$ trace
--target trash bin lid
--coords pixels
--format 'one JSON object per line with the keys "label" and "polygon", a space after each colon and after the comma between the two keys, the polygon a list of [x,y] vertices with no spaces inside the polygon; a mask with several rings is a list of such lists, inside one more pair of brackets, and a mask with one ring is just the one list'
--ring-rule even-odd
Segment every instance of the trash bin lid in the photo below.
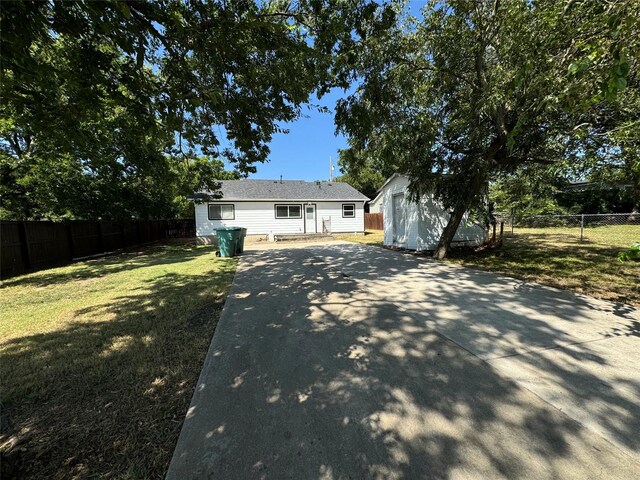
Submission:
{"label": "trash bin lid", "polygon": [[219,227],[221,228],[216,228],[216,231],[239,231],[243,229],[240,227]]}

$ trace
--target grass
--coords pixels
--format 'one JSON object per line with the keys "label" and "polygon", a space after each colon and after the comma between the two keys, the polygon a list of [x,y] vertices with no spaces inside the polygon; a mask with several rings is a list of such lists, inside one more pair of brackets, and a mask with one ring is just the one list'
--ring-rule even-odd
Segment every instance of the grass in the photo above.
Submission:
{"label": "grass", "polygon": [[371,245],[382,246],[383,244],[383,231],[377,230],[370,230],[366,231],[364,235],[360,234],[340,234],[334,235],[335,238],[341,240]]}
{"label": "grass", "polygon": [[585,242],[580,242],[580,228],[554,228],[532,229],[516,228],[514,237],[505,236],[502,248],[475,252],[469,249],[453,251],[447,261],[467,266],[506,274],[518,278],[560,288],[568,289],[599,298],[625,303],[640,305],[640,262],[617,262],[617,255],[636,241],[640,241],[640,226],[628,225],[592,227],[585,229]]}
{"label": "grass", "polygon": [[0,372],[3,384],[1,444],[3,476],[31,478],[162,478],[165,473],[207,349],[235,271],[236,259],[216,259],[213,248],[185,246],[162,246],[140,253],[119,255],[39,272],[7,280],[2,285],[3,320],[0,326]]}

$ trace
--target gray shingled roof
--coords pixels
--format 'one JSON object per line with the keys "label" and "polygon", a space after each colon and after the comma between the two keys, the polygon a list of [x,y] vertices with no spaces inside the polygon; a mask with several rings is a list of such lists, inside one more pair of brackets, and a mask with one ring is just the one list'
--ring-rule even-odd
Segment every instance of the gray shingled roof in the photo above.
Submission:
{"label": "gray shingled roof", "polygon": [[367,197],[346,183],[338,182],[310,182],[295,180],[264,180],[245,179],[241,180],[229,180],[221,181],[222,200],[335,200],[368,201]]}

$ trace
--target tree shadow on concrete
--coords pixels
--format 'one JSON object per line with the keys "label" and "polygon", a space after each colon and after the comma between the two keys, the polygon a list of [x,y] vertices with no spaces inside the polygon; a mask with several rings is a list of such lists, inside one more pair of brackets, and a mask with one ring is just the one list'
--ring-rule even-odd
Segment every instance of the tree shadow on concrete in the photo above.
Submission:
{"label": "tree shadow on concrete", "polygon": [[[638,463],[627,453],[639,450],[638,421],[638,378],[598,377],[598,369],[609,368],[607,351],[594,349],[592,340],[629,325],[636,311],[623,311],[603,302],[596,302],[565,292],[533,286],[487,273],[418,259],[367,246],[335,246],[254,253],[241,264],[222,320],[215,335],[169,471],[169,478],[494,478],[499,477],[580,478],[632,476],[640,471]],[[621,450],[504,374],[503,366],[491,362],[570,347],[571,363],[553,356],[542,358],[549,382],[568,385],[570,400],[589,409],[589,419],[602,426]],[[580,385],[589,385],[587,398],[581,399]]]}

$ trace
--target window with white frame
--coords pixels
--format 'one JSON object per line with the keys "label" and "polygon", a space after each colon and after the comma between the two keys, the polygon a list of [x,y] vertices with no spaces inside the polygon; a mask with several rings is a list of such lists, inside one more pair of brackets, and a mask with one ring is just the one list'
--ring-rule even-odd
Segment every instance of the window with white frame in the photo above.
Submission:
{"label": "window with white frame", "polygon": [[302,218],[302,205],[291,204],[293,205],[275,205],[275,219]]}
{"label": "window with white frame", "polygon": [[355,216],[355,204],[342,204],[342,217],[345,218],[354,218]]}
{"label": "window with white frame", "polygon": [[233,204],[208,204],[208,216],[209,220],[235,220],[235,209]]}

